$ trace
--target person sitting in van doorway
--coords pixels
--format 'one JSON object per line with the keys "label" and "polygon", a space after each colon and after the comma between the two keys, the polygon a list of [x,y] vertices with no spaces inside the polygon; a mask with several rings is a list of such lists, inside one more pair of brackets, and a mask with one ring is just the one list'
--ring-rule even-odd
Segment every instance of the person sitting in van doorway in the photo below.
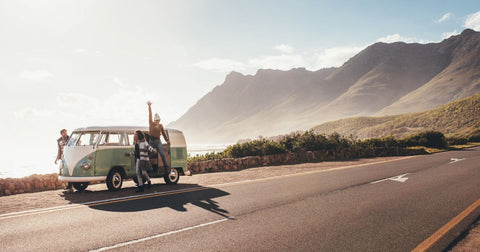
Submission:
{"label": "person sitting in van doorway", "polygon": [[[68,134],[66,129],[63,129],[60,131],[61,137],[57,139],[57,145],[58,147],[57,156],[54,163],[57,164],[59,160],[62,160],[63,158],[63,154],[64,146],[66,146],[68,142],[69,138]],[[72,185],[69,181],[68,184],[66,188],[64,188],[70,190],[72,189]]]}
{"label": "person sitting in van doorway", "polygon": [[136,168],[138,187],[140,188],[135,192],[144,192],[143,178],[147,183],[147,187],[150,188],[151,186],[151,180],[147,172],[153,170],[149,158],[149,153],[155,152],[155,149],[148,144],[145,140],[145,136],[143,132],[138,129],[135,133],[134,137],[136,141],[135,147],[135,151],[134,153],[136,161]]}
{"label": "person sitting in van doorway", "polygon": [[163,126],[160,122],[160,117],[156,112],[153,120],[152,117],[152,110],[151,108],[152,102],[150,101],[147,102],[149,114],[149,133],[151,137],[150,142],[151,145],[157,149],[157,150],[160,154],[165,170],[166,174],[167,173],[169,172],[169,168],[167,163],[166,158],[161,140],[160,139],[160,135],[164,135],[163,136],[167,143],[168,144],[170,145],[170,141],[167,137],[166,133]]}

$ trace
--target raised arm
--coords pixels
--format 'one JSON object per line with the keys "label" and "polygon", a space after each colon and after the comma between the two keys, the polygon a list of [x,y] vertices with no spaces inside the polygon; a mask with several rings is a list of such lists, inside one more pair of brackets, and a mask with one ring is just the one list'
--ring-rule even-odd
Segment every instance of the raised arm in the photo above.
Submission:
{"label": "raised arm", "polygon": [[149,114],[149,125],[153,124],[152,114],[151,105],[152,103],[149,101],[147,102]]}

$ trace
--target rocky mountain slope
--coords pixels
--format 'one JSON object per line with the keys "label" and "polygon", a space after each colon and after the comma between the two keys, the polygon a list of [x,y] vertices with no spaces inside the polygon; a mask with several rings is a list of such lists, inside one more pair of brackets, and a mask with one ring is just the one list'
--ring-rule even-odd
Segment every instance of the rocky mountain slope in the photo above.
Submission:
{"label": "rocky mountain slope", "polygon": [[222,84],[203,97],[183,116],[168,126],[183,130],[189,142],[199,143],[234,142],[239,139],[282,134],[297,130],[307,129],[324,122],[355,116],[388,115],[410,112],[424,111],[480,92],[480,33],[467,29],[459,35],[451,37],[439,43],[422,44],[392,43],[375,43],[353,57],[340,67],[310,71],[300,68],[287,71],[271,70],[260,70],[254,75],[244,75],[234,72],[230,73]]}

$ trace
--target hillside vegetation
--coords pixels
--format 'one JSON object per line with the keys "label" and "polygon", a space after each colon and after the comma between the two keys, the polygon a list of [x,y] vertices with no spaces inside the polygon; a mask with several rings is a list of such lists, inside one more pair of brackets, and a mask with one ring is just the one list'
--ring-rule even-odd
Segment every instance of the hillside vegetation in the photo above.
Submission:
{"label": "hillside vegetation", "polygon": [[412,134],[428,130],[439,131],[450,137],[468,137],[480,131],[480,95],[476,95],[454,102],[452,102],[437,108],[423,112],[391,116],[377,117],[360,117],[343,119],[332,122],[325,123],[312,128],[315,133],[329,134],[336,132],[342,135],[350,135],[362,139],[378,137],[391,136],[398,138],[403,138]]}

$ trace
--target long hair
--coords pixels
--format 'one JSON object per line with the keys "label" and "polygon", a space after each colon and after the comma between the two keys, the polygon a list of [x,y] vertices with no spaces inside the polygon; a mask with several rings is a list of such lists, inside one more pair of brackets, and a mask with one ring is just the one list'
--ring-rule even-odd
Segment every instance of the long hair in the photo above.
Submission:
{"label": "long hair", "polygon": [[141,141],[145,139],[145,136],[143,132],[139,130],[137,130],[136,133],[138,137],[139,140]]}

